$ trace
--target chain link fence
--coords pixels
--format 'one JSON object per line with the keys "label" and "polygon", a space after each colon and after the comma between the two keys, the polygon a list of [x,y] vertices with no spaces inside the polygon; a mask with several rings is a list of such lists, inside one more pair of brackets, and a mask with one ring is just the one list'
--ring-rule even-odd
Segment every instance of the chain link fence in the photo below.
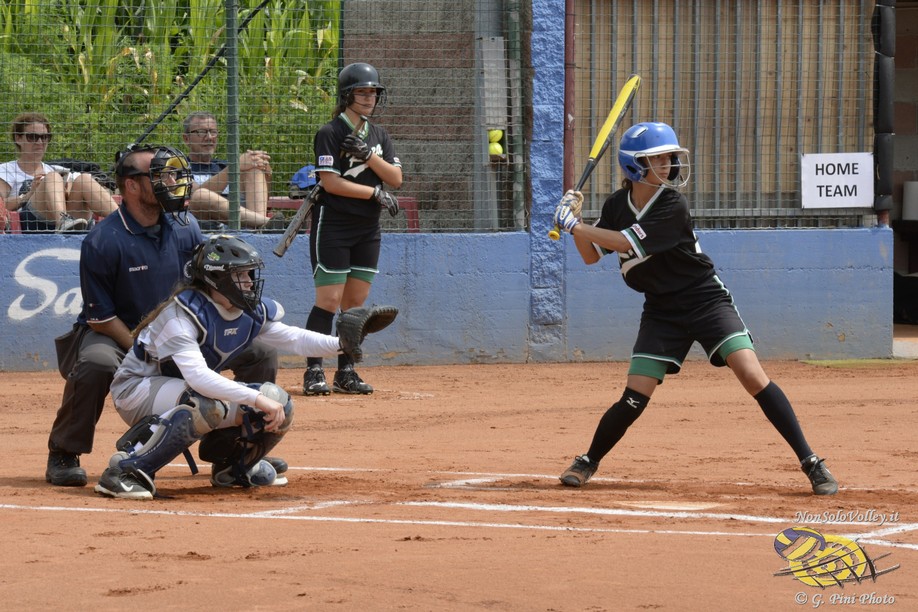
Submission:
{"label": "chain link fence", "polygon": [[[102,173],[110,169],[116,152],[137,139],[184,148],[182,121],[191,111],[212,111],[219,125],[217,158],[228,159],[230,150],[263,149],[271,155],[271,196],[288,196],[288,181],[299,168],[311,163],[314,132],[332,117],[338,69],[356,60],[374,64],[389,92],[389,106],[375,120],[391,132],[406,179],[398,195],[415,214],[382,219],[386,232],[482,232],[526,230],[530,203],[527,143],[532,128],[529,114],[531,3],[523,0],[124,0],[34,0],[30,2],[0,0],[0,122],[7,130],[0,146],[0,161],[16,160],[19,154],[8,129],[15,116],[28,111],[46,114],[54,132],[43,161],[72,160],[97,163]],[[579,170],[619,87],[634,72],[644,81],[626,123],[656,119],[672,123],[692,155],[693,177],[687,192],[699,227],[848,227],[872,224],[872,210],[801,210],[799,160],[802,153],[872,151],[873,72],[870,15],[874,3],[861,0],[709,0],[689,3],[676,0],[574,0],[574,85],[571,111],[576,127],[569,157]],[[587,187],[586,216],[597,215],[603,200],[620,182],[614,149],[602,161]],[[238,32],[234,45],[227,45],[227,7]]]}
{"label": "chain link fence", "polygon": [[[582,168],[593,140],[618,91],[632,73],[642,75],[642,86],[621,131],[637,121],[664,121],[674,126],[682,144],[691,150],[692,178],[685,190],[698,228],[857,227],[876,223],[872,209],[801,209],[800,158],[805,153],[873,152],[874,54],[870,19],[875,3],[858,0],[713,0],[692,3],[675,0],[624,0],[604,2],[577,0],[574,35],[576,74],[574,114],[578,118],[574,141],[576,168]],[[604,197],[615,189],[621,178],[613,151],[594,175],[587,199],[588,215],[598,216]]]}
{"label": "chain link fence", "polygon": [[[522,38],[519,2],[244,0],[131,1],[39,0],[27,3],[0,0],[0,121],[7,130],[0,147],[0,160],[11,161],[21,155],[8,128],[21,112],[40,112],[48,118],[53,135],[43,162],[79,161],[97,164],[103,173],[111,168],[115,153],[136,140],[184,148],[182,120],[193,111],[213,112],[219,127],[217,158],[228,159],[230,151],[265,150],[271,155],[271,196],[288,196],[288,181],[298,169],[313,162],[313,135],[332,116],[339,68],[357,60],[375,65],[389,93],[389,108],[373,119],[391,131],[406,179],[398,195],[412,214],[382,219],[385,231],[495,231],[525,228],[525,183],[522,80]],[[238,34],[235,43],[227,35],[227,7],[234,5]],[[232,52],[235,45],[236,71],[231,71]],[[236,103],[239,117],[228,111]]]}

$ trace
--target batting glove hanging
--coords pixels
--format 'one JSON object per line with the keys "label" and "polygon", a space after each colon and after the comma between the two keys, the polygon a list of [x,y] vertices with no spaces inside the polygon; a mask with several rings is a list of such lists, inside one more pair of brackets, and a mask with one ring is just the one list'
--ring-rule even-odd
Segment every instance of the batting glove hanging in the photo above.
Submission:
{"label": "batting glove hanging", "polygon": [[362,162],[366,162],[372,154],[369,147],[366,142],[362,140],[357,136],[353,134],[350,134],[342,140],[341,150],[356,159]]}
{"label": "batting glove hanging", "polygon": [[568,233],[572,232],[573,228],[580,224],[581,222],[576,216],[570,206],[566,205],[562,202],[557,207],[554,214],[554,222],[559,228]]}
{"label": "batting glove hanging", "polygon": [[372,198],[382,206],[386,208],[391,216],[396,216],[400,209],[397,198],[393,195],[387,192],[380,186],[375,186]]}

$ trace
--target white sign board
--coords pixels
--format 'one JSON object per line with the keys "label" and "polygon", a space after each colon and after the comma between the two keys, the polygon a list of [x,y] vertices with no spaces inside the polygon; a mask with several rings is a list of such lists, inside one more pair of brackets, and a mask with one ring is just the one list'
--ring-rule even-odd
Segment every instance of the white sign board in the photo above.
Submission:
{"label": "white sign board", "polygon": [[872,153],[857,153],[817,154],[803,154],[801,164],[802,208],[872,208],[874,201],[874,166]]}

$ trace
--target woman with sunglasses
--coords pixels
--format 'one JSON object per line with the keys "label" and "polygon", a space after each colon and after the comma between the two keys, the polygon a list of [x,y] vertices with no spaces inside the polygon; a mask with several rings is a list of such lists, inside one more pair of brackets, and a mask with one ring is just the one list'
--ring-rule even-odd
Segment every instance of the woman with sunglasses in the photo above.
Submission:
{"label": "woman with sunglasses", "polygon": [[22,113],[12,121],[11,135],[17,152],[17,159],[0,165],[0,195],[9,211],[19,211],[24,231],[71,231],[86,230],[94,214],[104,217],[118,208],[111,194],[88,173],[72,173],[66,168],[51,165],[42,161],[52,138],[51,124],[42,113]]}

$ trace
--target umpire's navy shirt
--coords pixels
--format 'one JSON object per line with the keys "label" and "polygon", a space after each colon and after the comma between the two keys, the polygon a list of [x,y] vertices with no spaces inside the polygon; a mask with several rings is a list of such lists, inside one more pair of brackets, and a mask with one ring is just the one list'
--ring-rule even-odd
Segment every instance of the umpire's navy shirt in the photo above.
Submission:
{"label": "umpire's navy shirt", "polygon": [[195,246],[205,240],[196,219],[191,213],[181,213],[180,218],[188,224],[183,225],[171,214],[161,214],[159,225],[152,228],[143,228],[122,204],[114,214],[110,214],[93,227],[82,242],[79,268],[83,307],[78,319],[79,324],[103,323],[119,317],[129,329],[135,328],[145,316],[172,293],[178,283],[191,280],[186,268]]}

